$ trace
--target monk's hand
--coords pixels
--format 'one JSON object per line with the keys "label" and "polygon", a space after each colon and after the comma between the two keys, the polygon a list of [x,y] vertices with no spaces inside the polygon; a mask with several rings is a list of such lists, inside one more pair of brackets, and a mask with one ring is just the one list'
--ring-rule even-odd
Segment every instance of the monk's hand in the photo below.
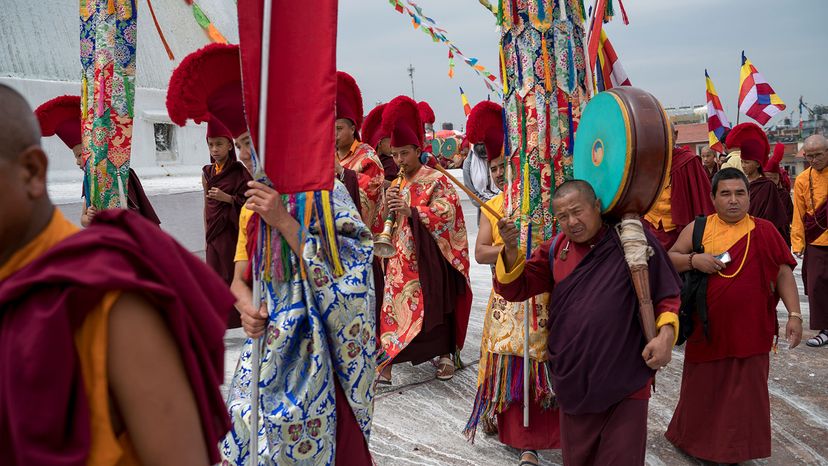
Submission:
{"label": "monk's hand", "polygon": [[388,202],[388,206],[391,212],[396,214],[400,214],[405,217],[411,216],[412,212],[410,206],[401,197],[397,196],[389,199]]}
{"label": "monk's hand", "polygon": [[695,269],[707,274],[715,273],[724,269],[726,265],[721,261],[710,254],[703,253],[701,254],[695,254],[692,258],[692,264]]}
{"label": "monk's hand", "polygon": [[240,314],[242,325],[245,332],[250,338],[257,338],[263,335],[267,326],[268,318],[267,310],[264,304],[260,305],[258,310],[253,306],[251,300],[238,300],[235,305]]}
{"label": "monk's hand", "polygon": [[792,349],[797,347],[801,341],[803,331],[802,324],[802,320],[798,318],[794,317],[789,317],[786,324],[785,335],[786,333],[786,339],[789,344],[789,348]]}
{"label": "monk's hand", "polygon": [[519,232],[514,222],[508,218],[504,217],[497,221],[497,226],[502,239],[503,239],[505,248],[507,252],[513,251],[518,252],[518,240]]}
{"label": "monk's hand", "polygon": [[674,329],[672,325],[664,325],[659,330],[658,335],[649,342],[645,347],[642,353],[643,358],[648,367],[655,370],[663,368],[671,361],[674,338]]}
{"label": "monk's hand", "polygon": [[337,177],[341,177],[344,171],[344,169],[341,164],[338,158],[339,157],[334,157],[335,167],[335,173]]}
{"label": "monk's hand", "polygon": [[249,190],[244,193],[248,199],[246,205],[248,209],[259,214],[266,223],[279,229],[286,221],[293,220],[282,202],[280,194],[274,189],[257,181],[250,181],[248,184]]}
{"label": "monk's hand", "polygon": [[90,223],[97,213],[97,209],[93,206],[91,205],[87,208],[86,213],[87,218]]}
{"label": "monk's hand", "polygon": [[230,195],[224,192],[216,187],[214,187],[209,190],[207,194],[207,198],[227,203],[231,203],[233,199]]}

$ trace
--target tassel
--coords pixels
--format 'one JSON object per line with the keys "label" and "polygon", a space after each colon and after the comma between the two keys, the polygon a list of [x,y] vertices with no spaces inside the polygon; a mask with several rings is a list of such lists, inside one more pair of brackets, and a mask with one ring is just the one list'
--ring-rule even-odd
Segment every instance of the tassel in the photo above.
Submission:
{"label": "tassel", "polygon": [[128,208],[127,195],[124,187],[122,178],[120,174],[116,172],[117,183],[118,187],[119,199],[120,204],[119,207],[124,209]]}
{"label": "tassel", "polygon": [[546,34],[542,34],[542,40],[541,44],[542,48],[542,55],[544,71],[545,90],[548,92],[552,92],[552,80],[551,75],[550,60],[547,47]]}
{"label": "tassel", "polygon": [[519,11],[518,9],[517,0],[507,0],[510,2],[511,10],[511,18],[512,26],[517,25],[520,21]]}
{"label": "tassel", "polygon": [[324,224],[320,227],[324,227],[327,237],[328,247],[330,248],[331,260],[331,264],[333,267],[333,272],[334,276],[338,277],[344,274],[343,267],[339,256],[338,245],[338,240],[335,229],[335,225],[333,217],[333,206],[329,191],[325,190],[321,191]]}
{"label": "tassel", "polygon": [[576,75],[577,73],[574,61],[574,55],[572,39],[572,31],[570,26],[569,34],[570,36],[567,49],[568,63],[568,70],[569,74],[567,82],[568,90],[569,94],[573,92],[575,88]]}
{"label": "tassel", "polygon": [[497,25],[502,27],[504,22],[504,13],[503,15],[504,7],[504,2],[503,0],[499,0],[498,4],[497,19]]}
{"label": "tassel", "polygon": [[503,83],[503,91],[504,99],[507,95],[509,90],[508,85],[508,81],[506,69],[505,56],[505,52],[501,43],[500,50],[501,72]]}
{"label": "tassel", "polygon": [[116,11],[115,9],[115,5],[114,0],[108,0],[107,5],[107,14],[110,15],[114,15]]}
{"label": "tassel", "polygon": [[623,4],[622,0],[618,0],[620,9],[621,9],[623,23],[626,25],[629,25],[629,22],[628,17]]}
{"label": "tassel", "polygon": [[82,121],[86,120],[88,116],[88,82],[86,76],[83,76],[81,86],[82,86],[81,91],[81,105]]}
{"label": "tassel", "polygon": [[604,21],[605,23],[611,20],[614,15],[613,2],[612,0],[607,0],[606,4]]}
{"label": "tassel", "polygon": [[567,105],[568,117],[568,130],[569,128],[568,137],[568,143],[567,152],[570,157],[573,154],[574,146],[574,137],[575,133],[574,124],[572,105],[570,100]]}
{"label": "tassel", "polygon": [[537,0],[536,5],[537,3],[537,11],[538,9],[537,17],[540,22],[544,21],[546,16],[545,11],[544,0]]}
{"label": "tassel", "polygon": [[582,21],[586,21],[587,17],[585,8],[583,0],[579,0],[580,15],[582,19]]}
{"label": "tassel", "polygon": [[568,19],[566,11],[566,0],[558,0],[559,1],[560,15],[560,21],[567,21]]}
{"label": "tassel", "polygon": [[175,59],[172,51],[164,35],[159,23],[157,19],[152,5],[151,0],[146,0],[154,23],[159,36],[165,49],[168,56],[171,61]]}

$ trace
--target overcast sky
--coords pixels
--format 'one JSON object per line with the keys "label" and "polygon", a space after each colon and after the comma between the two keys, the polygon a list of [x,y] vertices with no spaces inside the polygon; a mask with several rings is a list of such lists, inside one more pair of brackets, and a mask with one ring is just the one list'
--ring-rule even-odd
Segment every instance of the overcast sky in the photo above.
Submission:
{"label": "overcast sky", "polygon": [[[630,23],[627,27],[623,25],[616,0],[617,17],[606,26],[609,36],[632,83],[655,94],[665,106],[705,105],[704,68],[708,69],[732,124],[736,119],[740,57],[742,49],[788,106],[786,116],[792,111],[794,122],[799,120],[798,101],[801,94],[807,104],[828,104],[828,0],[624,0]],[[362,90],[366,113],[379,101],[386,102],[398,94],[411,94],[411,86],[406,69],[410,62],[415,68],[415,96],[417,100],[427,100],[435,110],[437,122],[452,121],[459,127],[464,122],[458,87],[462,85],[472,105],[487,97],[488,92],[480,77],[457,57],[454,79],[448,77],[447,46],[434,42],[423,32],[413,29],[408,14],[398,14],[386,0],[342,0],[339,5],[338,68],[353,74]],[[447,32],[447,36],[466,56],[475,57],[498,77],[498,36],[493,15],[475,0],[418,0],[417,4]]]}

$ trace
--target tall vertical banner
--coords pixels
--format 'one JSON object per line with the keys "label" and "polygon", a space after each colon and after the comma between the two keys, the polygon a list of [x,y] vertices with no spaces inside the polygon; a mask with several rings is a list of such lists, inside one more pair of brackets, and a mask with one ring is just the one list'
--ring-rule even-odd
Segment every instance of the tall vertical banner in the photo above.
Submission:
{"label": "tall vertical banner", "polygon": [[516,215],[521,229],[521,243],[525,244],[529,232],[525,226],[531,224],[533,229],[532,244],[536,245],[552,237],[555,226],[550,201],[556,185],[572,177],[572,155],[575,130],[587,98],[587,75],[585,65],[585,41],[584,18],[579,1],[563,0],[552,2],[526,2],[515,0],[504,0],[498,16],[501,26],[501,67],[503,80],[506,141],[504,145],[504,153],[511,166],[513,174],[507,187],[505,208],[507,215]]}
{"label": "tall vertical banner", "polygon": [[137,35],[137,8],[135,0],[80,0],[80,54],[82,69],[81,111],[82,119],[82,156],[84,160],[86,203],[100,209],[126,207],[127,190],[134,110],[136,53]]}

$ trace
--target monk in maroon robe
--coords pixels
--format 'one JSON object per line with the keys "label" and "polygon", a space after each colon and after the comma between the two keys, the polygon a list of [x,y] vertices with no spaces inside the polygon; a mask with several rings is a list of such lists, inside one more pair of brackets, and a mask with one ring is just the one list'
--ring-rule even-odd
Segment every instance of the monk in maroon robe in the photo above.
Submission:
{"label": "monk in maroon robe", "polygon": [[[802,333],[802,321],[797,290],[792,270],[797,264],[787,246],[771,222],[747,215],[749,200],[747,177],[734,167],[720,170],[714,180],[716,214],[707,217],[702,241],[703,253],[692,252],[693,223],[684,230],[669,254],[677,271],[707,275],[706,297],[707,321],[701,323],[697,312],[693,314],[694,326],[687,340],[680,398],[666,434],[668,441],[693,456],[717,463],[737,463],[771,456],[770,402],[768,390],[769,354],[778,331],[776,308],[780,296],[789,313],[785,333],[791,349],[799,345]],[[727,264],[717,257],[725,252],[729,252],[730,260]]]}
{"label": "monk in maroon robe", "polygon": [[668,250],[676,240],[680,231],[697,216],[712,214],[713,207],[709,197],[710,187],[710,180],[700,160],[690,148],[685,146],[680,147],[676,146],[673,150],[673,155],[670,176],[667,184],[651,209],[644,217],[643,222],[656,237],[664,249]]}
{"label": "monk in maroon robe", "polygon": [[62,464],[213,464],[219,461],[217,443],[230,426],[219,389],[223,376],[223,317],[234,299],[214,273],[149,221],[124,209],[101,212],[89,228],[80,232],[50,202],[46,188],[47,157],[41,148],[37,122],[22,96],[0,84],[0,198],[0,288],[0,390],[0,465]]}
{"label": "monk in maroon robe", "polygon": [[747,122],[734,127],[727,136],[727,144],[729,148],[741,148],[741,154],[742,168],[750,183],[750,205],[748,213],[752,216],[770,221],[777,229],[783,238],[787,237],[790,226],[788,212],[782,200],[774,183],[763,175],[763,168],[768,161],[770,147],[767,137],[762,128],[754,123]]}
{"label": "monk in maroon robe", "polygon": [[564,233],[544,243],[526,261],[517,247],[517,228],[505,218],[497,223],[505,244],[496,266],[495,291],[509,301],[518,302],[543,292],[551,292],[548,346],[553,386],[561,412],[560,429],[564,464],[596,465],[611,464],[644,465],[646,451],[648,402],[655,371],[669,363],[678,328],[679,280],[664,251],[653,236],[646,233],[655,254],[649,261],[650,291],[656,314],[657,336],[646,345],[638,317],[638,302],[619,237],[614,228],[603,223],[599,201],[589,183],[577,180],[564,183],[556,189],[552,205]]}
{"label": "monk in maroon robe", "polygon": [[780,232],[788,245],[792,245],[790,235],[793,218],[793,202],[790,189],[790,180],[786,182],[787,176],[787,172],[779,165],[784,155],[784,144],[777,143],[774,148],[774,153],[770,160],[764,165],[762,173],[768,179],[776,185],[776,192],[785,210],[786,218],[783,228]]}

